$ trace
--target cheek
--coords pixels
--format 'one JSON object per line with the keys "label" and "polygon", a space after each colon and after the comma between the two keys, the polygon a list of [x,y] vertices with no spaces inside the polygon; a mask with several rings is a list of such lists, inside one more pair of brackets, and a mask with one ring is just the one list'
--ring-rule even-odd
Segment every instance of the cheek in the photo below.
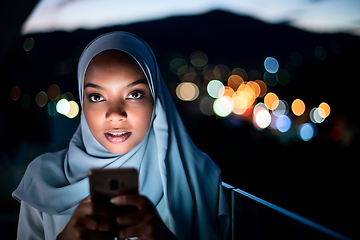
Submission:
{"label": "cheek", "polygon": [[87,124],[89,128],[93,135],[96,135],[97,130],[100,128],[101,124],[101,122],[102,114],[97,111],[96,111],[86,108],[86,106],[84,106],[84,113]]}

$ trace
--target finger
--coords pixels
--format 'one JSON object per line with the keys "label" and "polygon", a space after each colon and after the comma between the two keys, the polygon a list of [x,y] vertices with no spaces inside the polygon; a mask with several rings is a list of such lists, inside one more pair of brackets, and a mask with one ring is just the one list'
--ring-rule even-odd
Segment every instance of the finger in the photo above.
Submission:
{"label": "finger", "polygon": [[110,200],[108,204],[99,203],[95,202],[92,202],[92,210],[94,215],[111,216],[116,216],[117,214],[117,207],[110,203]]}
{"label": "finger", "polygon": [[118,234],[118,238],[121,239],[125,239],[132,238],[136,237],[140,239],[157,239],[156,232],[155,234],[154,228],[153,228],[149,226],[145,226],[141,224],[137,225],[134,225],[125,227],[120,229]]}
{"label": "finger", "polygon": [[120,195],[115,197],[110,200],[111,203],[117,206],[134,206],[138,208],[140,210],[145,208],[146,209],[153,209],[154,207],[153,203],[149,200],[146,196],[137,194],[132,194],[130,195]]}

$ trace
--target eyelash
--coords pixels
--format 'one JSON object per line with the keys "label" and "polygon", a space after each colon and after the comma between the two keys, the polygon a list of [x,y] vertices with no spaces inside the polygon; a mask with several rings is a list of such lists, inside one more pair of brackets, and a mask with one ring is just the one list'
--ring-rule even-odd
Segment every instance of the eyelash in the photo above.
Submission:
{"label": "eyelash", "polygon": [[[144,92],[140,90],[135,90],[130,93],[126,99],[135,100],[142,98],[144,96]],[[99,102],[104,101],[104,99],[100,94],[96,94],[92,93],[93,94],[89,94],[87,98],[91,101],[90,102],[96,103]],[[136,97],[129,97],[132,96],[134,94],[140,94],[140,96]],[[99,100],[95,100],[92,98],[97,97],[101,99]]]}

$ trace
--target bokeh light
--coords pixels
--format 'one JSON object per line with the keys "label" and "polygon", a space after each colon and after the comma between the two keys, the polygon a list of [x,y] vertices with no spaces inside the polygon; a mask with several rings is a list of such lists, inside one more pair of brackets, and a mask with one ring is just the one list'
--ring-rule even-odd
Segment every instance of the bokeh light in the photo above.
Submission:
{"label": "bokeh light", "polygon": [[71,100],[71,101],[68,102],[70,107],[70,108],[67,114],[65,115],[69,118],[74,118],[78,115],[79,111],[79,107],[77,103],[76,102]]}
{"label": "bokeh light", "polygon": [[201,100],[200,105],[200,109],[202,113],[208,116],[212,116],[214,113],[213,107],[214,101],[214,99],[210,97],[205,97]]}
{"label": "bokeh light", "polygon": [[282,115],[278,117],[276,121],[276,125],[277,129],[281,132],[286,132],[290,129],[291,125],[291,121],[289,117],[285,115]]}
{"label": "bokeh light", "polygon": [[268,91],[267,86],[264,81],[260,80],[255,80],[255,82],[259,85],[261,90],[259,96],[257,97],[264,97],[266,95],[267,91]]}
{"label": "bokeh light", "polygon": [[226,96],[230,97],[231,98],[232,98],[235,92],[234,91],[231,87],[227,86],[224,86],[224,87],[220,89],[219,93],[219,97]]}
{"label": "bokeh light", "polygon": [[241,83],[245,82],[244,81],[242,77],[238,75],[231,75],[228,79],[228,86],[232,88],[235,92],[237,90]]}
{"label": "bokeh light", "polygon": [[264,98],[264,102],[268,109],[272,110],[276,109],[279,103],[279,99],[277,95],[275,93],[269,92]]}
{"label": "bokeh light", "polygon": [[[288,112],[288,105],[286,101],[284,100],[280,100],[278,101],[274,101],[273,105],[271,106],[274,107],[275,107],[272,112],[275,116],[280,117],[282,115],[286,115]],[[277,107],[274,106],[278,105],[277,106]]]}
{"label": "bokeh light", "polygon": [[273,87],[277,84],[277,81],[276,74],[273,74],[268,72],[264,72],[263,76],[264,82],[265,80],[266,85]]}
{"label": "bokeh light", "polygon": [[329,116],[331,110],[329,105],[327,103],[323,102],[319,105],[319,107],[318,108],[323,110],[324,111],[319,111],[319,115],[323,118],[325,118]]}
{"label": "bokeh light", "polygon": [[298,137],[303,140],[306,141],[308,141],[316,136],[317,130],[316,126],[314,124],[308,123],[304,123],[306,124],[301,124],[298,128]]}
{"label": "bokeh light", "polygon": [[190,60],[193,66],[200,68],[205,66],[208,62],[208,58],[206,54],[204,52],[200,51],[196,51],[192,53],[190,57]]}
{"label": "bokeh light", "polygon": [[199,95],[199,90],[196,84],[189,82],[185,82],[179,84],[176,89],[176,94],[178,98],[184,101],[192,101],[196,99]]}
{"label": "bokeh light", "polygon": [[36,96],[35,100],[36,104],[40,107],[44,107],[47,104],[48,98],[47,94],[43,91],[40,91]]}
{"label": "bokeh light", "polygon": [[181,58],[182,57],[177,57],[170,61],[170,66],[169,64],[170,70],[171,72],[176,75],[181,75],[187,72],[188,65],[185,59]]}
{"label": "bokeh light", "polygon": [[288,71],[284,69],[279,69],[276,75],[276,79],[278,83],[282,85],[286,85],[288,84],[290,79],[290,75]]}
{"label": "bokeh light", "polygon": [[64,99],[59,100],[56,105],[56,111],[61,114],[65,115],[69,113],[70,109],[70,105],[68,101],[69,100],[67,100],[63,98]]}
{"label": "bokeh light", "polygon": [[224,86],[224,85],[221,81],[217,80],[212,80],[208,83],[207,87],[207,91],[210,96],[214,98],[218,98],[219,96],[219,92]]}
{"label": "bokeh light", "polygon": [[295,99],[292,104],[291,107],[293,113],[297,116],[301,116],[305,111],[305,105],[303,101],[299,99]]}
{"label": "bokeh light", "polygon": [[244,69],[240,68],[236,68],[231,71],[231,75],[237,75],[241,77],[242,79],[246,81],[247,79],[248,81],[248,75],[246,71]]}
{"label": "bokeh light", "polygon": [[26,52],[28,52],[32,50],[34,46],[34,39],[30,37],[26,39],[25,40],[23,43],[23,47]]}
{"label": "bokeh light", "polygon": [[254,121],[257,127],[262,128],[262,129],[266,128],[270,125],[271,121],[271,116],[269,112],[265,109],[261,109],[256,113]]}
{"label": "bokeh light", "polygon": [[48,88],[48,89],[47,93],[50,100],[54,101],[59,97],[60,93],[60,89],[58,85],[54,84],[52,85]]}
{"label": "bokeh light", "polygon": [[321,123],[326,119],[322,117],[321,116],[319,112],[322,112],[323,116],[325,113],[326,112],[322,109],[317,108],[313,108],[310,112],[310,120],[314,123]]}
{"label": "bokeh light", "polygon": [[10,92],[10,96],[12,100],[16,101],[20,98],[21,94],[21,91],[19,87],[18,86],[14,86],[11,90]]}
{"label": "bokeh light", "polygon": [[213,109],[216,115],[217,115],[221,117],[225,117],[229,115],[233,110],[233,105],[231,100],[232,99],[226,96],[224,96],[219,98],[214,101]]}
{"label": "bokeh light", "polygon": [[273,74],[277,72],[279,68],[279,64],[277,60],[275,58],[271,57],[267,57],[264,62],[264,66],[267,72],[271,73]]}
{"label": "bokeh light", "polygon": [[54,117],[56,116],[56,105],[54,101],[49,101],[47,105],[47,109],[49,116]]}

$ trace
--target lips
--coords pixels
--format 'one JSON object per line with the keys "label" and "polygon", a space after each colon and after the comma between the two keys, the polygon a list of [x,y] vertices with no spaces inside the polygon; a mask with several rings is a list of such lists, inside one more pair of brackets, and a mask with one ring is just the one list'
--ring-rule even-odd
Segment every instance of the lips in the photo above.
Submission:
{"label": "lips", "polygon": [[122,143],[124,142],[131,136],[131,132],[123,130],[110,130],[105,133],[105,136],[109,142],[114,143]]}

